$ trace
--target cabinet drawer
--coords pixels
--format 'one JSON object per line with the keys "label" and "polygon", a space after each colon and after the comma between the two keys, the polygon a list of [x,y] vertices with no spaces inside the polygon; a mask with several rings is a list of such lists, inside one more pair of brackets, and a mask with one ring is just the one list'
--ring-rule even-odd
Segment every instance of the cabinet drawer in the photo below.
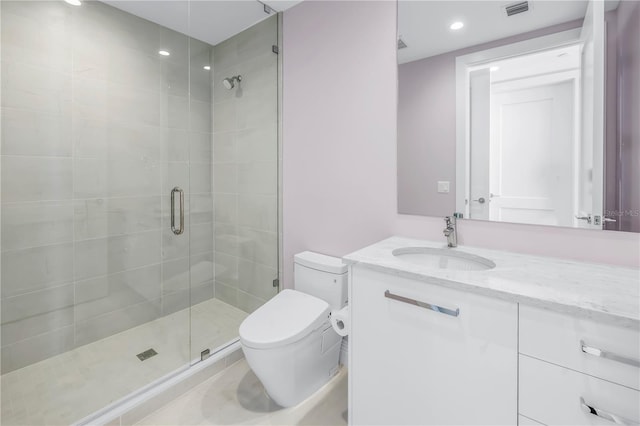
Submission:
{"label": "cabinet drawer", "polygon": [[[519,412],[524,416],[546,425],[611,425],[616,423],[606,418],[609,414],[615,416],[625,424],[637,424],[640,420],[640,392],[629,388],[526,356],[520,354],[519,373]],[[600,416],[590,412],[583,403],[600,412]]]}
{"label": "cabinet drawer", "polygon": [[521,305],[519,311],[519,352],[523,354],[582,372],[636,389],[640,391],[640,369],[638,365],[640,358],[640,331],[601,323],[595,321]]}

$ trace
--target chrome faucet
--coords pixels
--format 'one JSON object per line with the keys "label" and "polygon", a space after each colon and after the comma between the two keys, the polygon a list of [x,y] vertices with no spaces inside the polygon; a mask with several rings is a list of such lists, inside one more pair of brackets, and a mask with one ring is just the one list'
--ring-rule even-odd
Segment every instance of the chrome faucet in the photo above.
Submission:
{"label": "chrome faucet", "polygon": [[447,244],[449,248],[457,247],[457,236],[456,219],[456,216],[446,216],[444,219],[447,227],[443,230],[443,234],[447,237]]}

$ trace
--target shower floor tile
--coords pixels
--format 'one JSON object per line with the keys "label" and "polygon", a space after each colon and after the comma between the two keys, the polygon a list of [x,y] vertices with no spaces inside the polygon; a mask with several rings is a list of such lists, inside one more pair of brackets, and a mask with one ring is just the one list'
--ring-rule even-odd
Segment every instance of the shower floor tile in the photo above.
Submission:
{"label": "shower floor tile", "polygon": [[322,388],[312,396],[295,407],[285,408],[280,407],[269,398],[260,382],[243,359],[143,419],[136,425],[320,425],[347,425],[346,415],[347,409],[347,371],[345,367]]}
{"label": "shower floor tile", "polygon": [[[199,354],[204,347],[214,350],[237,338],[239,325],[248,314],[217,299],[211,299],[192,307],[175,313],[1,376],[1,421],[3,425],[66,425],[71,424],[188,363],[197,356],[189,353],[192,346],[194,354]],[[154,349],[158,354],[141,362],[136,355],[150,348]]]}

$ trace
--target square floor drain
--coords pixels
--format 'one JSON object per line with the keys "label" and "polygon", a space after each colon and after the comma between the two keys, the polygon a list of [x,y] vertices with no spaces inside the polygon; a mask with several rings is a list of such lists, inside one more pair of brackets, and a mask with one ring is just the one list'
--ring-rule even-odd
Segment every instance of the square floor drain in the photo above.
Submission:
{"label": "square floor drain", "polygon": [[144,361],[158,354],[153,348],[151,348],[139,354],[137,354],[137,357],[142,361]]}

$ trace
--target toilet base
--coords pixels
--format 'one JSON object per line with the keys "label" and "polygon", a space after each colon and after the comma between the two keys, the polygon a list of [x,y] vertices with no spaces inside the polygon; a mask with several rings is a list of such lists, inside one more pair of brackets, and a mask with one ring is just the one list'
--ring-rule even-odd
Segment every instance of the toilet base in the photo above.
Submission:
{"label": "toilet base", "polygon": [[[283,407],[288,407],[296,405],[310,396],[328,382],[338,370],[338,364],[341,345],[341,340],[327,321],[323,326],[299,341],[280,347],[264,349],[248,348],[243,341],[242,346],[247,362],[264,386],[269,396],[278,404]],[[324,343],[330,342],[331,346],[322,348]]]}

